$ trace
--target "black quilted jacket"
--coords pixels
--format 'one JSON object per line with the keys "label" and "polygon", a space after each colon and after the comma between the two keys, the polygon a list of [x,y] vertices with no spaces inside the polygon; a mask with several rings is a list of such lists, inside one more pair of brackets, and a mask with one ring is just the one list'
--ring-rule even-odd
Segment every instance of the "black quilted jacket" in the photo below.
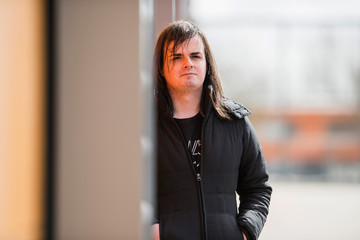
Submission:
{"label": "black quilted jacket", "polygon": [[[268,183],[268,176],[262,151],[253,129],[247,117],[250,113],[245,107],[240,104],[227,100],[225,102],[234,120],[221,120],[217,115],[211,104],[209,97],[205,96],[203,102],[206,103],[202,108],[205,115],[202,126],[202,135],[201,164],[200,174],[196,174],[192,165],[191,157],[181,132],[172,117],[168,112],[165,101],[159,100],[158,105],[158,125],[157,136],[158,140],[157,157],[158,166],[157,171],[157,220],[160,225],[160,238],[167,240],[218,240],[243,239],[241,232],[246,233],[248,239],[258,239],[267,217],[272,189]],[[237,210],[235,191],[240,195],[240,206]]]}

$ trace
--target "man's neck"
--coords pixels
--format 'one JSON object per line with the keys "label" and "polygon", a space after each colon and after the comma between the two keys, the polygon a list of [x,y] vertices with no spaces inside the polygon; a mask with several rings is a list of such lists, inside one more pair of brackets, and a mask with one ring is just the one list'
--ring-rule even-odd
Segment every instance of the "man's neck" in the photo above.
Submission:
{"label": "man's neck", "polygon": [[194,93],[188,94],[179,94],[171,93],[171,96],[174,108],[174,118],[180,118],[178,119],[189,118],[195,116],[200,110],[201,96],[201,92],[195,94]]}

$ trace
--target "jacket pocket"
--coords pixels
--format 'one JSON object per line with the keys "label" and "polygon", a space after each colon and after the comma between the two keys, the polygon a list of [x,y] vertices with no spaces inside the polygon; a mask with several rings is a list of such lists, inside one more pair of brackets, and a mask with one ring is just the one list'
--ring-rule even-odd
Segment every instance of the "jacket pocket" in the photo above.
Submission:
{"label": "jacket pocket", "polygon": [[211,240],[216,240],[220,239],[227,240],[243,240],[243,235],[237,223],[236,217],[226,213],[212,213],[207,215],[208,221],[207,220],[208,239]]}

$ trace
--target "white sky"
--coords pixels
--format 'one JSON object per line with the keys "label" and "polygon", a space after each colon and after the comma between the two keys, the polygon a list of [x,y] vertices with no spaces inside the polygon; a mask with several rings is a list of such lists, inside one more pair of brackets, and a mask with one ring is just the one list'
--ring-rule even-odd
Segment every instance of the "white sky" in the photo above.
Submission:
{"label": "white sky", "polygon": [[190,13],[197,18],[206,18],[207,20],[224,19],[233,19],[239,17],[262,17],[275,19],[300,20],[329,20],[333,21],[340,20],[360,20],[360,0],[276,0],[210,0],[190,0]]}

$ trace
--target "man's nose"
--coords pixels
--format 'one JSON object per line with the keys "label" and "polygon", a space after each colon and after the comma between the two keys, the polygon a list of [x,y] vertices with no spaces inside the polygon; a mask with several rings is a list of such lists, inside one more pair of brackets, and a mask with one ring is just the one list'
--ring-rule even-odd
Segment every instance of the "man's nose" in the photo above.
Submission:
{"label": "man's nose", "polygon": [[192,68],[193,66],[193,64],[190,57],[189,56],[185,56],[184,59],[184,64],[183,62],[184,68]]}

